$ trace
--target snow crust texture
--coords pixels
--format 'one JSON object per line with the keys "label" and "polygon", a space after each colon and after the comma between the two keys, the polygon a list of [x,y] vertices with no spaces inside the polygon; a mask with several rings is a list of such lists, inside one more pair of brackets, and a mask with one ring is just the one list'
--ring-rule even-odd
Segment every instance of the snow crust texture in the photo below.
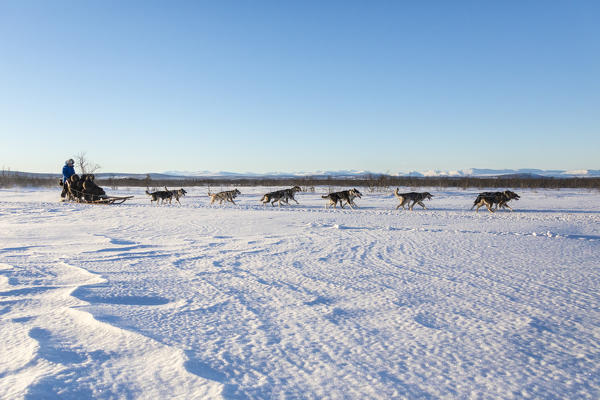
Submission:
{"label": "snow crust texture", "polygon": [[110,195],[136,195],[132,201],[116,206],[59,203],[56,189],[3,189],[0,194],[0,399],[165,398],[188,399],[310,399],[565,398],[600,399],[600,193],[574,190],[548,191],[518,191],[522,200],[509,203],[516,211],[469,211],[477,192],[425,189],[434,195],[426,210],[395,211],[397,200],[388,192],[364,192],[358,210],[324,209],[326,188],[296,196],[301,205],[275,207],[259,205],[260,196],[274,188],[242,188],[236,205],[210,206],[205,188],[190,188],[181,205],[152,205],[141,189],[108,190]]}

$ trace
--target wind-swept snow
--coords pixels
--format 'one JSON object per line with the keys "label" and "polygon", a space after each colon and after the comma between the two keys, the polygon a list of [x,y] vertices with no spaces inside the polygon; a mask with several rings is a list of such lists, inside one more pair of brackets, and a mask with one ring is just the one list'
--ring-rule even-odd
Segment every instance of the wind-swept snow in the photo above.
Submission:
{"label": "wind-swept snow", "polygon": [[57,189],[0,190],[0,394],[0,398],[464,398],[599,398],[600,392],[600,193],[583,191],[518,191],[522,200],[510,202],[515,212],[470,211],[475,191],[435,191],[427,210],[395,211],[396,200],[390,193],[364,193],[357,210],[326,209],[319,193],[298,193],[299,205],[281,207],[261,206],[258,200],[269,189],[243,188],[236,206],[209,206],[205,188],[190,188],[181,205],[152,206],[142,189],[108,190],[110,195],[136,195],[133,201],[117,206],[59,203]]}

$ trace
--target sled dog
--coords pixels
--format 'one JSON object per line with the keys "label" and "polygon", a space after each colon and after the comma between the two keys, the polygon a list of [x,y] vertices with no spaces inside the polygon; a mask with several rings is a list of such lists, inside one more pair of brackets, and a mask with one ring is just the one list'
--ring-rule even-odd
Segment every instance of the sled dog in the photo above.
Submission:
{"label": "sled dog", "polygon": [[[422,200],[429,200],[433,197],[429,192],[425,192],[419,193],[418,192],[400,193],[397,187],[394,192],[394,195],[399,199],[400,203],[397,205],[396,210],[401,206],[404,210],[406,204],[411,212],[415,204],[419,204],[421,206],[425,209],[427,209]],[[412,201],[412,204],[409,203]]]}
{"label": "sled dog", "polygon": [[[173,195],[173,197],[177,202],[177,203],[181,204],[179,200],[179,199],[183,197],[188,193],[182,188],[179,189],[169,190]],[[167,190],[168,190],[166,187],[164,188]]]}
{"label": "sled dog", "polygon": [[333,206],[335,208],[338,202],[343,209],[344,207],[344,200],[353,210],[353,206],[359,207],[354,203],[353,199],[357,197],[362,199],[362,195],[357,189],[353,188],[345,191],[331,193],[327,195],[320,196],[325,199],[329,199],[329,201],[326,205],[326,208],[329,208],[329,206]]}
{"label": "sled dog", "polygon": [[[485,205],[489,212],[493,212],[498,209],[508,207],[512,212],[513,210],[507,203],[512,199],[519,200],[520,196],[514,192],[508,190],[501,192],[483,192],[478,195],[471,209],[476,208],[477,213],[480,207]],[[495,206],[494,210],[492,207]]]}
{"label": "sled dog", "polygon": [[144,192],[152,198],[150,199],[151,203],[155,201],[156,201],[156,204],[159,204],[159,199],[161,202],[161,204],[168,200],[170,205],[173,196],[173,192],[169,191],[165,186],[165,191],[160,191],[150,192],[147,190]]}
{"label": "sled dog", "polygon": [[289,205],[289,200],[294,200],[298,205],[299,203],[295,198],[295,193],[301,191],[301,188],[298,186],[294,186],[294,187],[287,189],[280,190],[268,193],[264,195],[260,200],[264,205],[270,202],[274,208],[274,203],[277,202],[280,207],[282,201]]}
{"label": "sled dog", "polygon": [[211,197],[210,205],[211,204],[218,200],[220,205],[224,201],[233,203],[234,205],[236,204],[233,199],[242,193],[236,188],[236,189],[228,191],[224,191],[216,193],[208,193],[209,197]]}

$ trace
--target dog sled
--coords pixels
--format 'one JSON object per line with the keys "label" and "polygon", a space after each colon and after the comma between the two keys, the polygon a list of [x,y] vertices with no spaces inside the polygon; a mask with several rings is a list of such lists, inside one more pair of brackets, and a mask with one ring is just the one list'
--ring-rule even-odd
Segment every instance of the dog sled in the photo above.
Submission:
{"label": "dog sled", "polygon": [[110,196],[106,195],[105,191],[94,182],[94,174],[84,174],[81,178],[75,174],[70,177],[66,184],[63,183],[61,178],[59,185],[63,186],[63,193],[60,195],[66,200],[89,204],[121,204],[135,196]]}
{"label": "dog sled", "polygon": [[135,196],[118,196],[96,195],[89,195],[78,199],[74,199],[76,202],[88,204],[104,204],[108,205],[117,204],[121,204]]}
{"label": "dog sled", "polygon": [[82,201],[85,203],[92,204],[121,204],[130,199],[134,197],[135,196],[108,196],[104,197],[101,197],[95,200],[85,201],[86,200]]}

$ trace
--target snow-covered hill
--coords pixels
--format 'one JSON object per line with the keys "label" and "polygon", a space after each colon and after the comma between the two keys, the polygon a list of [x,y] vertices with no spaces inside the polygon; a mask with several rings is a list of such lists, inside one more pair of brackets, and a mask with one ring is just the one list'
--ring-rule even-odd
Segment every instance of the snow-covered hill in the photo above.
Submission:
{"label": "snow-covered hill", "polygon": [[[353,178],[384,175],[395,176],[438,177],[490,177],[505,176],[528,177],[534,178],[541,177],[569,178],[574,177],[600,177],[600,170],[583,169],[579,170],[552,170],[530,169],[483,169],[471,168],[459,170],[433,170],[421,171],[377,172],[361,170],[339,170],[333,171],[319,170],[308,172],[304,171],[296,172],[268,172],[264,173],[244,172],[212,171],[178,171],[174,170],[157,173],[97,172],[96,176],[103,179],[112,178],[125,178],[144,179],[148,176],[153,179],[215,178],[229,178],[233,179],[246,178],[300,178],[304,177],[323,178],[331,177],[342,178]],[[34,177],[59,177],[60,173],[34,173],[14,171],[3,171],[4,174],[16,174]]]}
{"label": "snow-covered hill", "polygon": [[600,177],[600,170],[574,170],[570,171],[564,170],[519,169],[485,169],[471,168],[460,170],[438,170],[416,171],[384,172],[386,173],[361,170],[348,170],[326,171],[320,170],[309,172],[279,172],[257,173],[248,172],[242,173],[221,171],[217,172],[207,171],[168,171],[163,173],[166,175],[192,177],[300,177],[325,177],[329,176],[334,177],[361,177],[371,175],[375,176],[383,174],[394,176],[448,177],[487,177],[508,175],[538,177]]}

